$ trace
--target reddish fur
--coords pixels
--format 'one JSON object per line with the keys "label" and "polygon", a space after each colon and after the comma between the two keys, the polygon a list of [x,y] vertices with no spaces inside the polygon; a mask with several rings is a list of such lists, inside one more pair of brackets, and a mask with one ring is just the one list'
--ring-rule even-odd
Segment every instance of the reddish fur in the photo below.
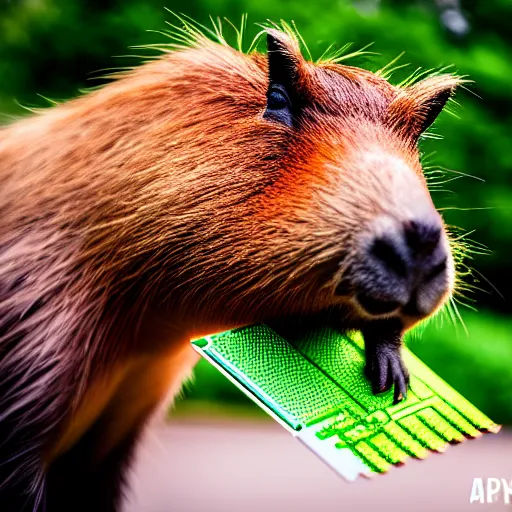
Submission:
{"label": "reddish fur", "polygon": [[[189,337],[275,316],[315,312],[333,304],[323,269],[341,247],[350,254],[352,240],[381,209],[401,207],[389,204],[381,189],[387,178],[360,171],[357,166],[362,151],[375,146],[405,161],[418,176],[417,185],[426,189],[416,149],[417,120],[425,100],[455,84],[454,79],[432,79],[425,85],[403,91],[365,70],[332,64],[312,65],[295,54],[301,68],[301,85],[314,105],[300,134],[262,118],[267,85],[265,56],[244,54],[204,40],[196,48],[180,51],[145,65],[104,88],[0,130],[0,456],[11,474],[0,478],[0,509],[10,509],[6,497],[42,510],[47,474],[49,512],[72,509],[64,499],[85,499],[84,510],[115,510],[116,492],[103,503],[72,496],[72,492],[87,494],[96,470],[115,489],[121,465],[142,425],[170,387],[175,391],[196,360],[188,354]],[[74,416],[81,425],[73,447],[60,445]],[[333,191],[346,190],[342,213]],[[116,438],[113,422],[122,422],[123,439]]]}

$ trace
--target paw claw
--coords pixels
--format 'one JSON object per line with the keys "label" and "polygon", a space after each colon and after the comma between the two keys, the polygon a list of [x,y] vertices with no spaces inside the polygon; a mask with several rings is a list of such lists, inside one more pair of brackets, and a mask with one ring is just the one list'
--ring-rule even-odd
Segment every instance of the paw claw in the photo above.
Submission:
{"label": "paw claw", "polygon": [[409,380],[409,375],[401,359],[399,349],[384,347],[375,347],[367,356],[367,364],[365,368],[365,373],[371,384],[373,394],[380,394],[394,387],[393,404],[397,404],[406,399]]}

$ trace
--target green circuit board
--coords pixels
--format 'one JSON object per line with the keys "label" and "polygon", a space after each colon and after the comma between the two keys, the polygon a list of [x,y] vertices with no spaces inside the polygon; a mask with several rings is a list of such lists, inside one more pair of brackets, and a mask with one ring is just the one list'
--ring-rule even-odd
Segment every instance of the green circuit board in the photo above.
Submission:
{"label": "green circuit board", "polygon": [[432,451],[442,452],[449,444],[480,436],[482,432],[497,432],[499,427],[439,377],[407,349],[403,349],[403,357],[411,375],[407,399],[393,406],[392,390],[377,396],[372,394],[369,382],[364,376],[364,342],[360,334],[343,335],[329,328],[324,328],[306,332],[293,342],[280,336],[266,325],[253,325],[206,337],[192,342],[194,348],[280,423],[297,437],[340,474],[349,480],[355,480],[358,476],[386,472],[391,466],[405,462],[408,457],[424,458]]}

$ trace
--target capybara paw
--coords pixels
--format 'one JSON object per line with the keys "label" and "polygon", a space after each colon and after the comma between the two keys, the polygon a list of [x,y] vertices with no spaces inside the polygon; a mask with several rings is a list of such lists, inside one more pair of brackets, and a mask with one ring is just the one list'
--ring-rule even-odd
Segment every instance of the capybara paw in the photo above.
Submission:
{"label": "capybara paw", "polygon": [[394,399],[393,404],[397,404],[406,398],[407,390],[409,382],[409,374],[402,360],[399,347],[393,347],[378,345],[366,351],[366,360],[365,374],[371,383],[373,393],[378,394],[386,391],[390,389],[394,386]]}

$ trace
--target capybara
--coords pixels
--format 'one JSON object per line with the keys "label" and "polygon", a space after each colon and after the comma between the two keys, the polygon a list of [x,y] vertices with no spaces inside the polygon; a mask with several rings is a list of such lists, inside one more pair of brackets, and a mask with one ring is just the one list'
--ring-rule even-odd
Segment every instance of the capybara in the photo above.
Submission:
{"label": "capybara", "polygon": [[326,59],[313,63],[302,57],[296,36],[271,27],[266,32],[268,53],[245,53],[197,34],[189,46],[169,51],[96,90],[5,126],[0,131],[0,511],[99,512],[119,510],[124,478],[137,438],[157,407],[175,394],[196,363],[189,339],[208,333],[263,321],[280,329],[300,321],[328,321],[341,330],[360,329],[365,337],[368,377],[376,394],[394,386],[394,401],[404,398],[409,378],[400,356],[402,333],[440,308],[453,291],[455,271],[446,228],[430,197],[416,144],[450,98],[460,80],[452,75],[437,75],[403,87],[392,85],[381,75]]}

